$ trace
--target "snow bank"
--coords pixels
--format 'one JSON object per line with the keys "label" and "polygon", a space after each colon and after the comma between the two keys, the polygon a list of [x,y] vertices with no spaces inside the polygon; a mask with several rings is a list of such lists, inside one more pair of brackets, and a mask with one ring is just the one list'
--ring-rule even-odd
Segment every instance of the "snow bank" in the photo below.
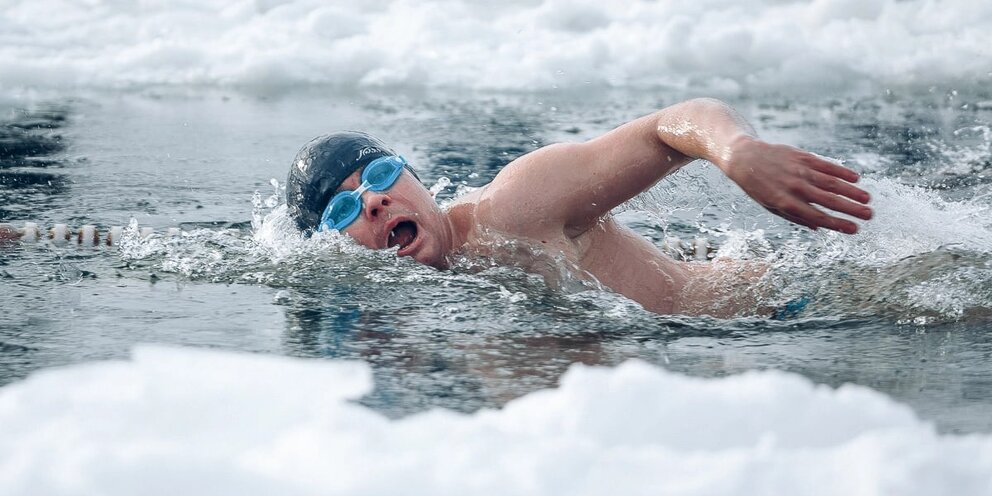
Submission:
{"label": "snow bank", "polygon": [[814,385],[799,376],[776,372],[753,372],[720,380],[682,377],[636,360],[612,369],[575,366],[563,377],[560,388],[528,394],[498,410],[467,415],[438,410],[392,421],[352,401],[371,390],[371,373],[363,363],[317,361],[210,351],[149,347],[137,349],[131,361],[95,363],[39,372],[25,381],[0,389],[0,484],[5,495],[258,494],[576,494],[817,494],[984,495],[992,491],[992,439],[987,436],[941,436],[905,407],[872,390],[848,385],[836,390]]}
{"label": "snow bank", "polygon": [[148,85],[216,85],[275,89],[316,84],[373,86],[400,85],[532,90],[593,85],[694,88],[719,92],[760,91],[816,92],[895,86],[977,88],[990,83],[989,48],[992,44],[992,3],[969,0],[704,0],[692,2],[625,0],[605,3],[593,0],[517,0],[499,3],[464,0],[388,0],[330,3],[318,0],[144,0],[139,2],[104,0],[0,0],[0,89],[99,87],[121,88]]}

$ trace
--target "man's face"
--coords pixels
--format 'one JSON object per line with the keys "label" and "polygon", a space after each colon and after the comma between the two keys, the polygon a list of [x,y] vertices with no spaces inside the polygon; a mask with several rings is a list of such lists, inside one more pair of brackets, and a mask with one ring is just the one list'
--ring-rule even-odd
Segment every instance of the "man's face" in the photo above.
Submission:
{"label": "man's face", "polygon": [[[446,254],[452,249],[448,224],[445,214],[439,208],[428,190],[405,169],[395,183],[385,191],[365,191],[362,195],[362,210],[357,219],[342,231],[364,246],[373,249],[383,249],[399,246],[397,256],[409,256],[421,263],[443,269],[447,267]],[[337,190],[356,190],[361,184],[361,168],[347,178]]]}

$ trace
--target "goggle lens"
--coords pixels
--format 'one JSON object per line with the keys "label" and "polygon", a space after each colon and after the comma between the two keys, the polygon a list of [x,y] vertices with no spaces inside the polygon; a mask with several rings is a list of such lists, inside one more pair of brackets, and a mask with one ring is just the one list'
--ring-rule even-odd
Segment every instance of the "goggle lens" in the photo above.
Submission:
{"label": "goggle lens", "polygon": [[330,210],[326,216],[328,221],[333,225],[338,225],[348,221],[349,217],[357,216],[361,208],[361,203],[359,198],[349,192],[347,192],[341,196],[336,198],[330,205]]}
{"label": "goggle lens", "polygon": [[379,159],[368,165],[363,172],[362,177],[363,183],[369,183],[368,189],[375,191],[381,191],[386,189],[391,186],[402,172],[403,163],[399,157],[383,157],[390,160]]}
{"label": "goggle lens", "polygon": [[333,229],[341,231],[353,222],[359,215],[362,209],[361,193],[366,190],[379,191],[385,191],[393,185],[401,174],[406,163],[405,159],[399,156],[389,156],[376,159],[366,166],[361,175],[362,183],[358,189],[353,191],[342,191],[336,194],[328,204],[322,216],[318,231]]}

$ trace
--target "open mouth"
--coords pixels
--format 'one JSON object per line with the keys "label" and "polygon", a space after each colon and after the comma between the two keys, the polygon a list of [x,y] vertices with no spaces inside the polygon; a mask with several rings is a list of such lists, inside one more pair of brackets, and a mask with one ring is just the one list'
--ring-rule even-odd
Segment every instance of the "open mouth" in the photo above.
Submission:
{"label": "open mouth", "polygon": [[400,250],[404,249],[412,243],[417,238],[418,230],[416,223],[412,221],[401,221],[390,231],[387,243],[388,248],[389,247],[399,246]]}

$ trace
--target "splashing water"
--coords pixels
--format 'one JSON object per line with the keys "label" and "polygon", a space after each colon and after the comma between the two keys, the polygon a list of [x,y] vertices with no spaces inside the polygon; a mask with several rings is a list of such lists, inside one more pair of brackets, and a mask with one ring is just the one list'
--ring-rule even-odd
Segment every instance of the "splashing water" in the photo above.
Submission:
{"label": "splashing water", "polygon": [[[705,187],[706,171],[676,179],[676,185],[656,188],[618,209],[622,219],[636,219],[634,212],[647,212],[649,220],[676,217],[678,212],[696,210],[691,224],[657,222],[646,227],[643,221],[634,228],[658,239],[671,231],[695,232],[708,236],[719,245],[718,258],[758,261],[771,267],[754,290],[763,295],[759,307],[775,307],[802,296],[812,299],[806,317],[858,316],[885,313],[903,321],[918,318],[954,320],[982,314],[992,305],[992,218],[989,205],[979,200],[946,201],[934,191],[903,185],[889,178],[866,178],[861,185],[872,192],[876,216],[854,237],[826,231],[815,232],[796,231],[792,236],[769,238],[765,229],[740,229],[740,217],[754,218],[754,209],[741,194],[726,190],[702,197],[693,195]],[[446,281],[451,276],[395,257],[395,250],[374,251],[362,248],[340,233],[319,233],[307,239],[298,231],[280,201],[283,186],[272,179],[273,192],[264,199],[256,192],[250,232],[243,229],[202,229],[185,232],[179,240],[153,236],[141,239],[135,221],[126,229],[119,255],[127,264],[148,266],[192,280],[261,284],[277,287],[303,286],[357,278],[381,284],[430,280]],[[504,281],[485,281],[492,274],[508,275],[495,266],[464,259],[455,265],[480,275],[470,276],[475,283],[496,287],[502,298],[508,294]],[[564,265],[559,268],[556,289],[571,293],[606,289],[583,282],[587,277],[575,275]],[[706,216],[697,212],[709,209],[731,212],[714,227],[705,227]],[[549,291],[533,281],[529,289],[514,297],[517,302],[529,298],[528,293]],[[493,248],[504,250],[524,249],[510,240],[510,245]]]}

